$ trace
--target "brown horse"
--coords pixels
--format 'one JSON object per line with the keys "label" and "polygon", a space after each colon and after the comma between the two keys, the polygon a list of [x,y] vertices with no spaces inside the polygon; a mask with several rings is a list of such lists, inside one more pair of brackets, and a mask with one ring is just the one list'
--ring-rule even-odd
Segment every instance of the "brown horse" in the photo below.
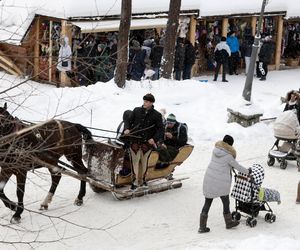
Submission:
{"label": "brown horse", "polygon": [[[86,140],[92,140],[91,132],[80,124],[76,124],[61,120],[53,120],[31,127],[25,124],[18,119],[12,116],[7,110],[6,102],[4,107],[0,107],[0,171],[0,199],[3,201],[4,205],[15,212],[11,220],[12,223],[17,223],[21,220],[21,215],[24,209],[23,199],[24,195],[27,172],[32,169],[48,166],[58,166],[59,158],[64,155],[68,161],[70,161],[74,170],[81,174],[86,174],[87,170],[82,161],[82,139]],[[48,204],[50,203],[61,178],[61,171],[55,172],[54,168],[48,168],[51,174],[52,183],[49,191],[45,199],[41,205],[41,209],[48,209]],[[4,188],[7,182],[13,174],[17,177],[17,194],[18,202],[17,204],[9,200],[4,193]],[[79,193],[75,201],[75,205],[82,205],[86,190],[86,181],[81,181]]]}

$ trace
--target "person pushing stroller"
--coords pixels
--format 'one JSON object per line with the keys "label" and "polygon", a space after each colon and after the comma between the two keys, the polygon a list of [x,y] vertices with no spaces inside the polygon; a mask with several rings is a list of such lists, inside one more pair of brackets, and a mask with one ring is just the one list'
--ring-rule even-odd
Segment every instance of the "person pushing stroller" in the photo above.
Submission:
{"label": "person pushing stroller", "polygon": [[205,197],[205,203],[202,209],[200,216],[200,226],[198,230],[199,233],[205,233],[211,231],[207,226],[208,213],[211,205],[214,198],[220,197],[222,201],[223,205],[223,213],[226,226],[226,230],[235,227],[239,224],[239,221],[234,221],[231,216],[229,202],[229,196],[231,184],[231,179],[232,175],[231,172],[232,168],[234,168],[241,172],[246,174],[250,174],[250,170],[242,166],[235,160],[236,156],[236,152],[233,147],[234,139],[229,135],[225,135],[222,141],[217,142],[213,151],[211,160],[206,171],[203,182],[203,193]]}

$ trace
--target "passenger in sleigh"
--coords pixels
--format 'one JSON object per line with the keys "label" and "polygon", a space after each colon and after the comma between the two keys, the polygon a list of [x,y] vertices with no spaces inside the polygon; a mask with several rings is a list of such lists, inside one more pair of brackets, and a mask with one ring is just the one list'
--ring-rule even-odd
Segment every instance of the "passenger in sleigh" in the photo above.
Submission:
{"label": "passenger in sleigh", "polygon": [[185,123],[181,123],[176,120],[176,116],[173,114],[169,114],[169,115],[166,120],[165,132],[164,137],[164,142],[156,149],[159,153],[159,161],[161,162],[156,165],[156,169],[160,169],[169,166],[169,162],[170,162],[176,157],[179,152],[179,149],[183,146],[187,144],[188,137],[187,132],[187,126]]}

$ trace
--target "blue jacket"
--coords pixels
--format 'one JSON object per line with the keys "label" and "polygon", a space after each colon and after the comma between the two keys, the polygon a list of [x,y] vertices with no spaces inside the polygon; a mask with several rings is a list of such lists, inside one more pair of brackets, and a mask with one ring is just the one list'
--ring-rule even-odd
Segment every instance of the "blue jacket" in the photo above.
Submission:
{"label": "blue jacket", "polygon": [[230,47],[231,53],[238,52],[239,50],[239,43],[237,37],[233,36],[231,36],[227,37],[227,40],[226,40],[229,47]]}

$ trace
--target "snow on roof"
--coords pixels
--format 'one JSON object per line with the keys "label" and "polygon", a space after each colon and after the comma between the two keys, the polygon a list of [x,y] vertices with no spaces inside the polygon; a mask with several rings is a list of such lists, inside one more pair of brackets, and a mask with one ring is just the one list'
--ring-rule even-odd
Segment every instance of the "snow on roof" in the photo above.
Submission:
{"label": "snow on roof", "polygon": [[[81,28],[81,32],[83,33],[100,32],[117,31],[119,30],[120,20],[112,20],[108,21],[87,21],[79,22],[75,21],[71,23]],[[155,27],[166,27],[167,23],[167,18],[157,18],[155,19],[135,19],[131,20],[131,29],[145,29]]]}
{"label": "snow on roof", "polygon": [[[263,0],[241,0],[237,2],[230,0],[223,0],[221,2],[214,0],[206,1],[208,0],[199,0],[200,10],[200,17],[210,16],[223,15],[249,14],[254,13],[260,13]],[[288,2],[293,0],[269,0],[264,12],[276,12],[287,11]]]}
{"label": "snow on roof", "polygon": [[46,15],[59,18],[65,18],[64,9],[62,4],[59,5],[58,3],[63,1],[53,0],[52,1],[46,0],[38,0],[40,1],[32,0],[2,0],[0,3],[0,10],[1,8],[0,17],[0,42],[4,42],[18,45],[26,32],[33,19],[35,14]]}
{"label": "snow on roof", "polygon": [[[81,1],[65,0],[2,0],[0,3],[1,12],[0,13],[0,42],[3,41],[15,44],[19,44],[21,40],[33,19],[35,14],[45,15],[53,17],[61,18],[101,16],[105,16],[120,15],[121,9],[121,0],[100,0],[102,1],[88,0]],[[181,11],[194,10],[199,10],[202,17],[209,16],[259,13],[261,8],[262,0],[241,0],[237,2],[230,0],[182,0],[181,7]],[[168,12],[170,0],[153,0],[149,1],[141,0],[132,0],[132,14],[143,14],[159,12]],[[265,12],[272,12],[287,11],[287,17],[296,17],[300,16],[300,2],[293,0],[269,0]]]}

